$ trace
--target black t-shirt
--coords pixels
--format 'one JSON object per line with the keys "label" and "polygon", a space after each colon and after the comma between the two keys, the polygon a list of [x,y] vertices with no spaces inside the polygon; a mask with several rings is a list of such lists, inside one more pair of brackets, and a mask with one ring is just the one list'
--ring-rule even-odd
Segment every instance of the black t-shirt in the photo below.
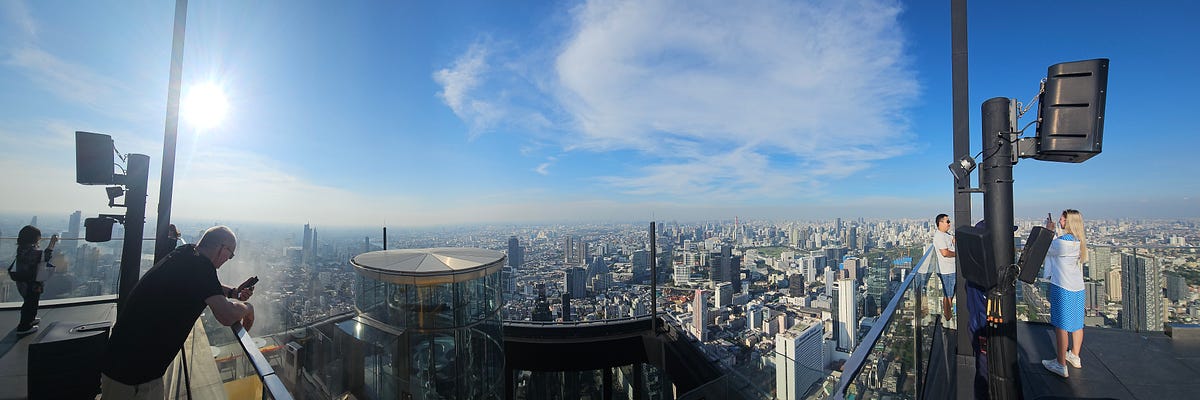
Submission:
{"label": "black t-shirt", "polygon": [[135,286],[117,317],[102,365],[103,374],[117,381],[130,385],[140,384],[162,377],[206,306],[205,299],[211,296],[223,294],[223,289],[217,277],[215,268],[210,260],[196,252],[194,245],[184,245],[176,249],[144,275]]}

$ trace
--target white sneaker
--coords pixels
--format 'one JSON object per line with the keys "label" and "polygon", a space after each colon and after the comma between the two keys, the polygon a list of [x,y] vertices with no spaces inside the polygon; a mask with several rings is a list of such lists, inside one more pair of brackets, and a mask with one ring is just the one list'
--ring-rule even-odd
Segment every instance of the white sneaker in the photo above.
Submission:
{"label": "white sneaker", "polygon": [[1081,368],[1081,364],[1080,357],[1069,350],[1066,354],[1065,360],[1067,361],[1067,364],[1075,368]]}
{"label": "white sneaker", "polygon": [[1057,359],[1048,359],[1046,360],[1042,360],[1042,365],[1048,370],[1064,378],[1068,378],[1068,371],[1066,366],[1058,363]]}

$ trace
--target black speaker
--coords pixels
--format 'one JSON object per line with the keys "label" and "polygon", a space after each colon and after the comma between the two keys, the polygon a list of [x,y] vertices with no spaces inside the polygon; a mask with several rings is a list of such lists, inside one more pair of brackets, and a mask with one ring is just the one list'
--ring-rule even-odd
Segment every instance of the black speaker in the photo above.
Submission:
{"label": "black speaker", "polygon": [[85,229],[85,240],[88,242],[106,242],[111,240],[113,228],[114,220],[110,218],[99,217],[85,219],[84,223]]}
{"label": "black speaker", "polygon": [[997,272],[992,262],[995,258],[988,229],[972,227],[958,227],[955,233],[957,258],[960,264],[963,277],[972,284],[985,290],[993,288],[997,283]]}
{"label": "black speaker", "polygon": [[108,185],[114,183],[114,146],[112,136],[88,132],[76,131],[76,153],[77,183],[85,185]]}
{"label": "black speaker", "polygon": [[1079,163],[1101,153],[1109,59],[1094,59],[1052,65],[1048,69],[1044,91],[1040,97],[1037,151],[1033,157],[1040,160]]}
{"label": "black speaker", "polygon": [[86,324],[62,321],[56,321],[48,323],[42,334],[28,346],[27,375],[28,399],[90,399],[100,392],[100,361],[107,344],[108,333],[112,322],[106,321]]}
{"label": "black speaker", "polygon": [[1039,226],[1035,226],[1031,231],[1027,239],[1017,264],[1019,266],[1020,272],[1018,279],[1027,283],[1034,283],[1043,264],[1050,245],[1055,236],[1054,232]]}

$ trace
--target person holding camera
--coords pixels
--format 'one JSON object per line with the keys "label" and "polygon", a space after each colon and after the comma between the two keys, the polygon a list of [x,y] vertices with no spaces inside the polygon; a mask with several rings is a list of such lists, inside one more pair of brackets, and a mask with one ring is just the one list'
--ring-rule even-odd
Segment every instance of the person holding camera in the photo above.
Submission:
{"label": "person holding camera", "polygon": [[45,286],[38,278],[39,268],[54,268],[49,262],[52,257],[54,248],[59,240],[57,235],[52,235],[47,248],[43,250],[38,247],[42,238],[40,229],[28,224],[22,228],[18,233],[16,258],[10,266],[9,270],[11,278],[15,281],[18,291],[24,300],[21,309],[20,319],[15,334],[22,335],[29,334],[37,331],[40,320],[37,316],[39,302]]}
{"label": "person holding camera", "polygon": [[102,398],[107,399],[165,399],[163,377],[168,367],[186,340],[198,318],[206,306],[222,325],[229,326],[239,322],[249,331],[254,321],[254,308],[246,302],[252,294],[252,287],[234,288],[220,284],[215,270],[234,257],[237,245],[235,235],[228,227],[218,226],[206,230],[196,245],[186,244],[175,249],[145,274],[134,287],[117,316],[101,366]]}
{"label": "person holding camera", "polygon": [[[1085,309],[1085,296],[1082,266],[1087,260],[1086,240],[1082,215],[1078,210],[1068,209],[1061,213],[1057,226],[1057,236],[1051,243],[1046,255],[1045,264],[1045,275],[1050,281],[1048,297],[1051,308],[1051,322],[1055,331],[1056,358],[1042,360],[1043,367],[1065,379],[1069,375],[1067,364],[1077,369],[1082,367],[1079,356],[1083,338],[1083,324]],[[1056,227],[1048,214],[1045,227],[1054,232]],[[1068,345],[1072,345],[1074,352],[1068,350]]]}

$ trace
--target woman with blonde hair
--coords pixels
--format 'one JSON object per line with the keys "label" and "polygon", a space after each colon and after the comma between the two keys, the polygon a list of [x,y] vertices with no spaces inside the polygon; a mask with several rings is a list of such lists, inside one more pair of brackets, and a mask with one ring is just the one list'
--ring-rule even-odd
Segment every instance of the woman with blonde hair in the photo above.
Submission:
{"label": "woman with blonde hair", "polygon": [[[1068,209],[1063,211],[1057,225],[1057,236],[1052,242],[1045,259],[1045,275],[1051,282],[1048,297],[1051,307],[1051,321],[1056,333],[1056,359],[1043,360],[1042,363],[1045,368],[1064,378],[1068,377],[1067,365],[1081,369],[1080,353],[1083,337],[1083,320],[1085,309],[1085,298],[1082,266],[1087,260],[1087,249],[1083,218],[1078,210]],[[1046,228],[1054,231],[1056,227],[1047,217]],[[1067,350],[1070,343],[1071,350]]]}

